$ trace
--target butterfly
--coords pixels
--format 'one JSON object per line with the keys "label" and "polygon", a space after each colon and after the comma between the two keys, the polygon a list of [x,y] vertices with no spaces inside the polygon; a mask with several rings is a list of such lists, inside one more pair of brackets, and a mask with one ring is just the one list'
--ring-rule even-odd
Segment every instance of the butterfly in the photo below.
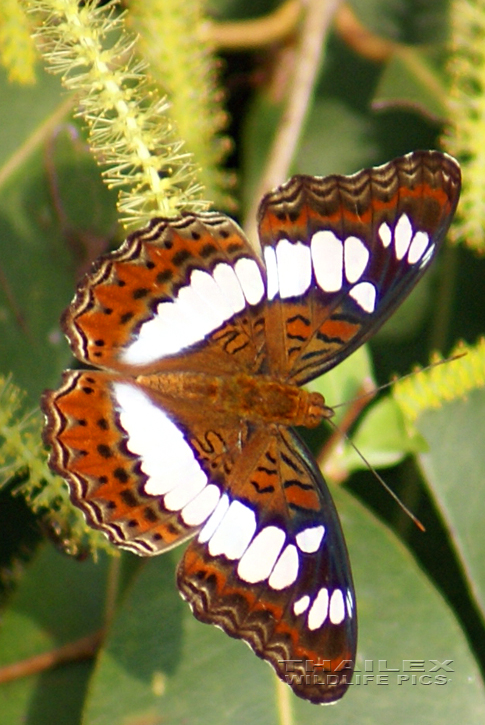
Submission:
{"label": "butterfly", "polygon": [[59,390],[45,392],[41,403],[47,418],[45,441],[51,447],[50,466],[68,481],[72,499],[93,526],[103,531],[115,544],[145,557],[158,554],[192,537],[178,568],[176,584],[197,618],[247,642],[299,696],[314,703],[330,703],[343,696],[351,680],[357,640],[356,602],[349,560],[339,519],[322,474],[293,426],[315,426],[332,413],[319,393],[310,393],[301,386],[337,365],[373,334],[404,299],[430,264],[449,227],[460,193],[460,169],[455,159],[435,151],[417,151],[378,167],[347,176],[318,177],[297,175],[262,199],[258,217],[262,258],[254,252],[239,226],[224,214],[210,212],[153,219],[148,227],[130,235],[120,249],[101,258],[81,282],[61,324],[77,359],[98,369],[66,370]]}

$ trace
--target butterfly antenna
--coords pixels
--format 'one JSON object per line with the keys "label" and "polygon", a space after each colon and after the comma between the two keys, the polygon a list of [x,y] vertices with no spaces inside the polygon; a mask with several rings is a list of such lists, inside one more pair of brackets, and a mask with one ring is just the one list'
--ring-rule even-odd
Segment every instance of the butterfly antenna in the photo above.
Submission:
{"label": "butterfly antenna", "polygon": [[[357,401],[369,399],[373,398],[377,393],[390,387],[395,384],[395,379],[377,387],[375,387],[354,398],[349,401],[330,406],[334,410],[344,406],[356,403]],[[400,381],[431,369],[437,366],[457,360],[467,355],[466,351],[458,353],[446,359],[435,361],[417,371],[412,371],[396,379]]]}
{"label": "butterfly antenna", "polygon": [[396,502],[400,507],[410,518],[420,531],[425,532],[426,529],[422,523],[402,501],[370,463],[349,437],[344,431],[340,430],[338,426],[330,419],[327,420],[337,433],[344,437],[364,463],[377,479],[388,493]]}
{"label": "butterfly antenna", "polygon": [[[349,401],[332,406],[333,410],[343,406],[350,406],[349,410],[338,427],[330,418],[327,419],[333,428],[334,432],[323,448],[318,458],[320,463],[328,458],[330,451],[334,447],[336,438],[344,437],[384,488],[421,531],[425,532],[425,527],[413,513],[404,504],[360,451],[346,433],[361,411],[370,400],[379,392],[392,386],[395,381],[390,381],[377,388],[368,380],[363,384],[364,392]],[[423,368],[419,372],[427,371],[439,365],[457,360],[468,354],[464,351],[442,360],[433,362]],[[403,380],[416,374],[416,370],[400,377],[399,380]]]}

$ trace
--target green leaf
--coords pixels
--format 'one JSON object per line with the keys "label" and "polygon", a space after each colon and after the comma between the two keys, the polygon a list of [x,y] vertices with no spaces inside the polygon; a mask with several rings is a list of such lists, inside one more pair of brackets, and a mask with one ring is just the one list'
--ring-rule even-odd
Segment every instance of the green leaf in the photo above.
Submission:
{"label": "green leaf", "polygon": [[442,122],[447,119],[448,113],[446,89],[444,83],[433,62],[434,56],[424,50],[413,47],[400,46],[391,57],[383,72],[372,103],[375,109],[409,108],[433,120]]}
{"label": "green leaf", "polygon": [[[295,162],[295,172],[323,176],[333,173],[352,173],[357,169],[371,165],[376,157],[377,147],[370,133],[371,129],[370,122],[364,113],[340,99],[329,97],[317,97],[311,108],[305,126],[305,131]],[[347,141],[342,145],[342,139]]]}
{"label": "green leaf", "polygon": [[310,381],[307,385],[308,390],[321,393],[329,406],[336,409],[336,414],[334,420],[337,426],[345,412],[345,408],[355,397],[364,394],[362,388],[364,381],[369,385],[374,385],[372,363],[367,346],[362,346],[350,356],[327,373],[314,380]]}
{"label": "green leaf", "polygon": [[485,516],[485,500],[483,488],[483,474],[485,470],[484,422],[485,418],[485,389],[476,389],[465,399],[444,404],[441,409],[426,412],[416,421],[416,427],[427,441],[429,448],[419,459],[441,515],[445,522],[451,539],[456,549],[471,591],[485,618],[485,539],[483,535]]}
{"label": "green leaf", "polygon": [[[395,465],[407,455],[421,452],[426,449],[426,443],[416,432],[407,430],[402,414],[398,406],[388,395],[378,401],[370,404],[364,413],[356,430],[350,436],[353,443],[368,463],[377,468]],[[371,361],[367,345],[363,346],[329,372],[306,385],[310,390],[320,392],[331,407],[337,406],[332,421],[338,428],[354,399],[358,400],[364,393],[363,382],[374,385]],[[367,469],[367,464],[350,443],[343,439],[340,445],[333,450],[329,461],[325,461],[325,471],[340,480],[345,479],[351,471]]]}
{"label": "green leaf", "polygon": [[[39,85],[19,90],[0,76],[0,92],[2,99],[0,114],[0,129],[5,143],[0,148],[4,164],[0,171],[0,338],[0,371],[7,374],[13,371],[14,381],[28,393],[27,405],[37,405],[39,396],[43,389],[58,382],[58,371],[69,363],[71,355],[59,327],[59,316],[72,297],[76,278],[99,253],[107,248],[114,229],[115,209],[113,195],[103,186],[98,169],[77,129],[64,118],[67,108],[61,101],[59,86],[50,76],[41,73]],[[14,154],[15,144],[22,144]]]}
{"label": "green leaf", "polygon": [[[481,722],[484,718],[483,682],[467,643],[485,635],[480,621],[472,623],[465,607],[452,613],[438,592],[455,586],[465,599],[468,593],[446,558],[431,577],[374,517],[342,491],[336,491],[355,574],[360,622],[358,666],[383,660],[402,671],[402,660],[417,659],[453,659],[454,671],[444,685],[405,681],[399,686],[391,672],[389,685],[356,683],[338,706],[323,709],[282,694],[271,671],[242,644],[194,620],[174,589],[174,564],[181,552],[142,563],[124,603],[115,614],[112,630],[93,674],[90,662],[76,664],[0,686],[0,725],[78,724],[83,708],[88,725],[230,722],[345,722],[394,723]],[[57,79],[42,74],[37,88],[19,90],[0,78],[0,368],[28,391],[28,407],[36,404],[39,391],[55,384],[71,357],[57,320],[74,293],[76,278],[96,254],[106,247],[113,232],[114,198],[106,193],[82,140],[71,126],[64,126],[67,104]],[[336,37],[330,37],[318,86],[293,171],[319,174],[352,172],[365,165],[384,162],[411,149],[437,146],[441,129],[418,114],[399,110],[377,115],[371,108],[381,70],[353,52]],[[483,406],[472,394],[468,400],[422,417],[417,426],[431,447],[421,460],[449,533],[424,534],[433,551],[447,551],[450,539],[457,552],[471,592],[484,612],[483,538],[482,534]],[[0,656],[3,665],[75,639],[102,620],[106,566],[66,561],[49,548],[27,569],[18,593],[1,617]],[[451,266],[438,267],[430,288],[424,279],[404,310],[383,329],[374,359],[378,379],[388,380],[389,371],[408,370],[416,360],[426,361],[433,323],[430,310],[447,326],[443,334],[450,342],[459,337],[472,341],[485,330],[484,262],[459,251]],[[282,107],[270,98],[267,86],[257,95],[249,122],[245,121],[247,92],[240,94],[241,82],[267,77],[259,56],[248,61],[237,56],[227,59],[233,119],[244,126],[244,144],[235,140],[245,172],[240,195],[247,201],[261,172]],[[409,3],[398,0],[351,0],[359,19],[372,31],[411,44],[441,40],[448,21],[443,0]],[[371,456],[381,460],[390,451],[411,450],[419,441],[403,439],[399,422],[385,401],[365,414],[356,434]],[[369,369],[358,353],[315,384],[331,405],[352,400]],[[401,68],[403,87],[388,88],[399,66],[385,70],[382,79],[387,95],[418,96],[428,109],[433,93],[409,65]],[[276,5],[243,0],[223,0],[217,7],[230,6],[233,17],[253,15]],[[286,81],[281,57],[271,50],[266,53],[279,68],[280,92]],[[8,525],[18,532],[19,550],[26,525],[16,516]],[[455,289],[454,295],[436,294],[437,285]],[[5,559],[7,543],[3,535],[1,552]]]}
{"label": "green leaf", "polygon": [[[14,173],[20,166],[23,159],[17,158],[19,150],[29,143],[32,149],[42,142],[42,138],[35,138],[44,123],[56,113],[59,109],[61,98],[61,88],[59,79],[45,72],[40,68],[36,69],[37,81],[35,85],[21,88],[16,84],[9,83],[4,69],[0,68],[0,88],[2,100],[0,107],[0,188],[8,174]],[[61,122],[62,116],[56,121]]]}
{"label": "green leaf", "polygon": [[[101,557],[98,564],[87,561],[81,563],[60,554],[49,545],[42,548],[25,573],[18,591],[3,614],[0,635],[0,666],[10,665],[38,654],[47,653],[53,649],[98,631],[102,625],[108,557]],[[74,725],[78,723],[92,663],[84,661],[74,663],[2,684],[0,688],[0,725],[11,725],[23,723],[30,725]]]}
{"label": "green leaf", "polygon": [[[386,396],[376,403],[371,405],[363,417],[356,432],[351,436],[354,444],[372,466],[376,468],[395,465],[403,459],[406,455],[421,452],[427,448],[426,442],[418,435],[407,430],[402,414],[398,405],[390,396]],[[354,470],[365,469],[366,465],[351,446],[346,443],[342,456],[342,463],[349,471]]]}

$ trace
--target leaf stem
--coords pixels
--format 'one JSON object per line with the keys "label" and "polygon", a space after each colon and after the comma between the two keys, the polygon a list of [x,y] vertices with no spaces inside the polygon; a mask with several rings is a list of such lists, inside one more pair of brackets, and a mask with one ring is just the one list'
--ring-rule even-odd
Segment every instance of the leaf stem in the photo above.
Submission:
{"label": "leaf stem", "polygon": [[15,680],[42,672],[64,664],[76,661],[93,658],[96,654],[101,644],[104,637],[104,630],[99,631],[91,634],[52,650],[0,668],[0,684]]}
{"label": "leaf stem", "polygon": [[297,56],[289,89],[287,103],[260,182],[252,204],[246,219],[245,228],[249,238],[253,240],[257,238],[256,222],[257,210],[261,198],[266,192],[284,182],[289,174],[292,162],[302,131],[311,99],[316,77],[321,63],[324,44],[334,15],[341,0],[310,0],[302,26]]}

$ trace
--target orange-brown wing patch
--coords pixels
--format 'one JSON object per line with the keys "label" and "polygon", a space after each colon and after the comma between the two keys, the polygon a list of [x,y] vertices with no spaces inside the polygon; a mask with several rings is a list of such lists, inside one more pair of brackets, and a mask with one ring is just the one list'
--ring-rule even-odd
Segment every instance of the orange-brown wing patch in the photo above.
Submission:
{"label": "orange-brown wing patch", "polygon": [[292,604],[299,599],[295,593],[288,599],[265,585],[253,586],[245,585],[235,576],[232,562],[219,558],[216,562],[195,540],[187,549],[178,569],[177,578],[179,589],[190,605],[194,616],[204,623],[216,624],[232,637],[246,640],[257,656],[271,664],[279,678],[288,684],[298,696],[318,704],[330,703],[342,698],[352,679],[355,656],[355,648],[348,621],[332,627],[322,627],[316,633],[302,626],[301,615],[297,616],[292,610]]}

